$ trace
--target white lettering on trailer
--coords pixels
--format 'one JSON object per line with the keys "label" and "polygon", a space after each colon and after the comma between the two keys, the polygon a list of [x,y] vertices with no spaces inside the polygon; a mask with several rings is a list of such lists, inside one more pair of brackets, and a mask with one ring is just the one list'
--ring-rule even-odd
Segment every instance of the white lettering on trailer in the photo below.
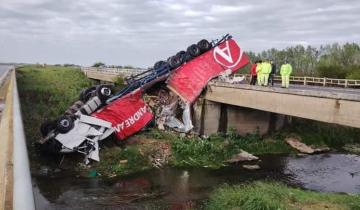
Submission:
{"label": "white lettering on trailer", "polygon": [[[232,50],[230,44],[229,46],[229,41],[228,39],[225,43],[225,46],[222,48],[220,48],[220,46],[215,47],[213,52],[213,56],[216,62],[225,67],[230,68],[234,67],[235,66],[240,62],[243,55],[243,51],[240,51],[240,55],[236,58],[233,51],[235,51],[233,48]],[[224,59],[227,62],[221,61],[220,61],[220,58]],[[235,47],[234,44],[233,47]]]}
{"label": "white lettering on trailer", "polygon": [[140,108],[140,109],[127,119],[120,123],[119,123],[113,127],[117,131],[115,132],[120,132],[126,128],[130,127],[131,126],[137,122],[137,121],[141,119],[141,118],[146,112],[146,106],[144,106]]}

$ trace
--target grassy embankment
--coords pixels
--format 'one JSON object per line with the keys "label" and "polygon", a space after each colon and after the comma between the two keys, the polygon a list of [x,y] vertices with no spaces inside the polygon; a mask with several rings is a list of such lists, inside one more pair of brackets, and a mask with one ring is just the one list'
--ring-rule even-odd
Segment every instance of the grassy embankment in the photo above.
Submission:
{"label": "grassy embankment", "polygon": [[29,65],[23,67],[17,68],[17,79],[18,85],[26,138],[27,138],[30,157],[33,166],[40,164],[41,161],[35,150],[34,143],[40,139],[41,135],[39,129],[42,122],[58,117],[76,100],[81,89],[89,86],[93,83],[86,79],[79,69],[68,67],[51,66],[43,67],[39,65]]}
{"label": "grassy embankment", "polygon": [[[140,133],[132,139],[142,139],[123,149],[107,142],[100,153],[101,162],[92,166],[102,174],[107,175],[122,175],[146,169],[151,167],[149,157],[161,152],[157,149],[165,145],[171,147],[172,154],[168,161],[169,166],[192,167],[206,167],[217,168],[223,166],[225,161],[241,149],[245,150],[256,155],[282,153],[296,153],[282,140],[288,135],[300,135],[305,143],[316,145],[326,145],[339,147],[346,143],[360,142],[359,138],[360,134],[359,130],[330,126],[312,122],[295,121],[294,125],[286,130],[264,137],[254,134],[243,137],[238,136],[235,132],[230,131],[225,135],[213,135],[206,139],[201,139],[197,137],[181,137],[171,132],[161,132],[156,129]],[[77,69],[49,66],[45,68],[38,66],[26,66],[18,69],[17,75],[26,135],[30,145],[40,138],[39,126],[45,119],[53,119],[61,115],[77,98],[80,90],[93,84]],[[36,160],[35,150],[31,146],[32,160]]]}
{"label": "grassy embankment", "polygon": [[222,209],[240,209],[263,210],[282,210],[289,209],[300,210],[298,209],[307,210],[322,210],[326,209],[331,210],[356,210],[360,209],[360,195],[351,195],[335,193],[321,193],[293,188],[287,187],[286,185],[279,183],[272,183],[257,182],[245,185],[237,185],[233,186],[225,185],[214,191],[210,196],[209,201],[205,204],[205,209],[213,210]]}

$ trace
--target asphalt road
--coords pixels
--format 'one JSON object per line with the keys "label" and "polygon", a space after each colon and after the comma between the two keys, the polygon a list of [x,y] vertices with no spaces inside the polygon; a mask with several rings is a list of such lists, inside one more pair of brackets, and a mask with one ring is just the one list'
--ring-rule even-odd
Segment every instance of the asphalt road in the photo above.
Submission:
{"label": "asphalt road", "polygon": [[[298,85],[290,84],[290,89],[305,90],[323,91],[328,92],[349,94],[353,94],[360,95],[360,89],[349,88],[333,87],[314,86],[308,85]],[[277,83],[273,85],[276,87],[280,87],[281,83]]]}

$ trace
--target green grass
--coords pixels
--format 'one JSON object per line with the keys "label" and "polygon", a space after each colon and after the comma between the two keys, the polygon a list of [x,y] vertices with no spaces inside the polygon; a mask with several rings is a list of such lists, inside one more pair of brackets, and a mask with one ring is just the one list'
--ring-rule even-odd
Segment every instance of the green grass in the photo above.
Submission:
{"label": "green grass", "polygon": [[17,69],[17,80],[21,104],[22,114],[24,122],[26,136],[28,141],[33,142],[37,141],[41,136],[39,130],[40,125],[44,120],[56,118],[63,114],[65,110],[77,100],[80,92],[84,88],[91,86],[92,82],[84,76],[80,69],[68,67],[49,66],[45,67],[34,65],[30,65],[18,68]]}
{"label": "green grass", "polygon": [[246,185],[237,185],[233,186],[225,185],[215,190],[210,196],[209,200],[204,209],[215,210],[239,209],[246,210],[270,210],[301,209],[332,209],[336,210],[345,209],[353,210],[360,209],[360,195],[350,195],[331,193],[322,193],[287,187],[286,185],[279,183],[254,182]]}
{"label": "green grass", "polygon": [[[122,175],[128,174],[145,170],[151,168],[151,166],[147,158],[140,154],[139,149],[135,146],[129,146],[123,149],[118,147],[104,148],[101,152],[101,162],[94,164],[94,168],[98,170],[100,174],[107,176]],[[126,163],[121,163],[120,160],[126,160]]]}
{"label": "green grass", "polygon": [[294,152],[295,151],[283,141],[281,136],[272,135],[272,138],[262,138],[257,134],[252,134],[242,137],[236,134],[234,130],[231,130],[225,135],[220,134],[216,135],[212,135],[208,138],[204,139],[197,137],[181,137],[171,132],[165,132],[155,129],[151,129],[149,132],[141,134],[143,138],[151,138],[169,142],[171,144],[172,154],[172,158],[170,162],[170,166],[183,167],[201,167],[218,168],[225,165],[225,161],[229,159],[234,155],[240,152],[241,149],[245,150],[256,155],[271,154],[281,154]]}
{"label": "green grass", "polygon": [[[40,165],[55,164],[46,157],[40,157],[35,147],[34,143],[41,138],[40,129],[40,125],[46,120],[53,120],[62,115],[69,106],[78,99],[79,94],[82,89],[91,86],[93,83],[88,79],[84,75],[78,68],[54,66],[50,66],[42,67],[38,65],[29,65],[18,68],[16,72],[23,120],[25,133],[28,144],[29,155],[32,169],[37,170],[36,168]],[[67,163],[66,166],[72,169],[78,165],[74,162],[79,160],[79,156],[71,156],[67,159],[75,160]]]}

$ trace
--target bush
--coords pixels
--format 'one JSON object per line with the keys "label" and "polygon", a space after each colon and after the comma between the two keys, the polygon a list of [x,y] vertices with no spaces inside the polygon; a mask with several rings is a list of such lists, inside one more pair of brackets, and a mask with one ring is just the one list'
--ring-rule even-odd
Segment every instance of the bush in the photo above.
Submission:
{"label": "bush", "polygon": [[344,68],[338,65],[326,65],[320,64],[322,65],[318,65],[317,68],[318,76],[323,77],[332,78],[345,79],[346,77],[347,72],[346,71]]}
{"label": "bush", "polygon": [[348,69],[347,72],[348,72],[346,76],[346,79],[351,79],[360,80],[360,65],[354,65],[347,68]]}

